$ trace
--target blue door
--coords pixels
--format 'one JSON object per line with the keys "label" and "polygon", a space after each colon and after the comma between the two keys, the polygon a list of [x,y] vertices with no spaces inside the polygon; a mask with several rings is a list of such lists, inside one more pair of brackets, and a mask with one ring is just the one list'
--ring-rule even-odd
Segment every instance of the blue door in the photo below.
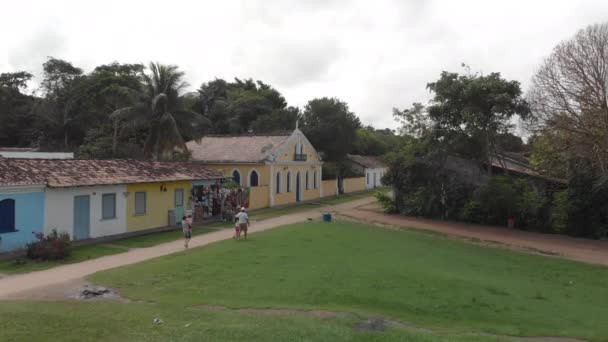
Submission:
{"label": "blue door", "polygon": [[83,196],[74,196],[74,222],[73,226],[74,230],[73,237],[71,237],[75,240],[88,239],[90,236],[90,197],[87,195]]}
{"label": "blue door", "polygon": [[0,202],[0,233],[12,232],[15,231],[15,200],[11,199],[6,199],[1,201]]}

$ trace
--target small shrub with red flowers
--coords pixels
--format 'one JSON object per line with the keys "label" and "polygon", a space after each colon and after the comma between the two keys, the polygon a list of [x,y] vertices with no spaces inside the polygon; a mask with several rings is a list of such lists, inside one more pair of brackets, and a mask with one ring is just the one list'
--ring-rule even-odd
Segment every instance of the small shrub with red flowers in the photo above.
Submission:
{"label": "small shrub with red flowers", "polygon": [[71,242],[69,234],[64,232],[58,233],[55,229],[51,233],[45,236],[43,233],[35,232],[34,234],[37,240],[31,243],[27,244],[27,257],[34,260],[50,261],[51,260],[62,260],[69,256],[71,252]]}

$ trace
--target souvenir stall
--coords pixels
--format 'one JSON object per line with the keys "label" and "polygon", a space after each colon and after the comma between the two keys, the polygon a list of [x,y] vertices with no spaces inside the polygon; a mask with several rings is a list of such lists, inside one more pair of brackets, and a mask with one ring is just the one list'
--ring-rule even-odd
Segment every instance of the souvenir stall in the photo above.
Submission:
{"label": "souvenir stall", "polygon": [[194,221],[198,222],[217,219],[230,220],[233,218],[239,208],[249,206],[249,191],[247,188],[235,187],[233,183],[228,180],[216,180],[214,181],[204,180],[202,181],[193,182],[193,186],[191,190],[189,207]]}

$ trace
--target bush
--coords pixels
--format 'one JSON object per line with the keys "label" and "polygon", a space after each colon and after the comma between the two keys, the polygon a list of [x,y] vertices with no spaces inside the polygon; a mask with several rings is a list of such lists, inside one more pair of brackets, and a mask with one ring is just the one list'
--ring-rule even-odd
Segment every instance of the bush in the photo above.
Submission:
{"label": "bush", "polygon": [[481,205],[478,201],[474,200],[469,200],[463,208],[461,218],[462,216],[462,220],[473,223],[483,223],[484,221],[485,213],[484,213]]}
{"label": "bush", "polygon": [[387,213],[396,213],[397,209],[395,205],[395,201],[385,192],[381,191],[375,191],[374,196]]}
{"label": "bush", "polygon": [[557,233],[562,233],[567,230],[568,222],[569,203],[568,196],[568,191],[567,190],[556,193],[554,196],[553,204],[552,221],[552,230]]}
{"label": "bush", "polygon": [[487,213],[486,222],[484,223],[503,225],[507,223],[508,218],[515,216],[517,209],[517,196],[511,177],[505,176],[494,176],[488,180],[488,182],[481,187],[479,200],[482,205],[483,211]]}
{"label": "bush", "polygon": [[34,260],[41,260],[45,261],[56,260],[62,260],[68,257],[71,253],[71,242],[69,234],[65,233],[66,232],[58,233],[55,229],[45,237],[43,233],[34,233],[37,241],[27,244],[26,248],[27,250],[27,257]]}

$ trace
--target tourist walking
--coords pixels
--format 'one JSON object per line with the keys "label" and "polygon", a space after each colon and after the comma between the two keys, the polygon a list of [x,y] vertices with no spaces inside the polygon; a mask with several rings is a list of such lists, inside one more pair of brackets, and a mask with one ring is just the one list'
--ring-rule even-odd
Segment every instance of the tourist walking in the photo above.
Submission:
{"label": "tourist walking", "polygon": [[185,248],[188,248],[188,245],[190,240],[192,236],[192,228],[186,216],[183,216],[181,224],[185,240],[184,245]]}
{"label": "tourist walking", "polygon": [[235,215],[235,218],[240,228],[240,232],[243,233],[245,239],[247,239],[247,236],[248,228],[250,224],[249,218],[245,208],[243,207],[242,207],[239,213]]}

